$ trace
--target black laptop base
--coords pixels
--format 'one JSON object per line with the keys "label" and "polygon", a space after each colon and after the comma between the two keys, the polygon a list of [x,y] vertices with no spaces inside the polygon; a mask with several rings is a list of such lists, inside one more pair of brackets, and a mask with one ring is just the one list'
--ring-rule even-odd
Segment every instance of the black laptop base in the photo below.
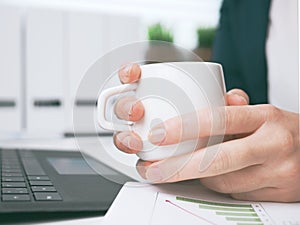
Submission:
{"label": "black laptop base", "polygon": [[[25,150],[0,149],[1,174],[0,213],[21,213],[34,212],[38,213],[81,212],[95,212],[105,214],[115,198],[122,186],[107,179],[95,173],[85,161],[79,152],[59,151],[31,150],[33,151]],[[122,176],[113,170],[111,176]]]}

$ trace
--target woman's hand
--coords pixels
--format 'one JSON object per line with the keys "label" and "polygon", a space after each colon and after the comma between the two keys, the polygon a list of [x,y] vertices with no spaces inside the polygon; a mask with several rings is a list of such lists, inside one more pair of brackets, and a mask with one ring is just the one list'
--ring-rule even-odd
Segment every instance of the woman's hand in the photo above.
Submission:
{"label": "woman's hand", "polygon": [[[238,136],[239,138],[227,141],[219,145],[218,152],[204,171],[200,166],[204,157],[214,147],[208,147],[195,151],[191,156],[183,155],[165,159],[157,162],[140,162],[138,167],[143,166],[139,171],[146,179],[157,182],[173,182],[190,179],[200,179],[203,184],[209,188],[219,192],[231,194],[236,199],[260,201],[274,201],[289,202],[300,201],[300,162],[299,131],[299,114],[283,111],[271,105],[265,105],[247,106],[248,98],[243,91],[234,90],[226,96],[229,106],[225,107],[226,121],[225,134]],[[211,122],[203,109],[197,112],[199,124],[202,128],[200,132],[192,132],[183,137],[178,135],[180,128],[188,123],[189,115],[185,115],[179,118],[172,118],[164,122],[162,126],[153,127],[150,133],[149,140],[160,145],[174,144],[180,141],[205,137],[209,135],[220,135],[210,133]],[[142,104],[134,99],[122,99],[116,105],[115,112],[121,118],[136,121],[142,118],[144,113]],[[114,139],[117,147],[123,151],[130,153],[137,153],[142,147],[142,143],[138,135],[128,132],[117,133]],[[140,69],[136,64],[125,71],[120,70],[120,78],[124,83],[137,81],[140,76]],[[160,137],[154,129],[163,127],[165,130]],[[155,139],[150,134],[156,134]]]}
{"label": "woman's hand", "polygon": [[[287,202],[300,201],[300,157],[299,134],[299,114],[283,111],[271,105],[258,105],[254,106],[231,106],[225,108],[226,116],[226,127],[225,131],[227,135],[238,134],[247,134],[245,137],[225,142],[219,145],[218,151],[211,163],[205,170],[200,170],[200,165],[206,153],[211,150],[211,146],[197,151],[187,160],[187,156],[184,155],[170,158],[149,164],[147,164],[143,174],[147,179],[159,182],[173,182],[190,179],[201,178],[201,182],[209,188],[219,192],[231,194],[234,198],[238,199],[260,201],[278,201]],[[184,140],[199,138],[207,135],[206,131],[210,131],[210,122],[202,116],[200,111],[199,116],[200,125],[207,127],[195,136],[178,137],[177,135],[179,128],[177,126],[181,121],[184,128],[188,116],[181,118],[173,118],[164,122],[165,134],[163,138],[160,142],[160,145],[164,145],[177,143],[179,139]],[[184,166],[180,165],[186,162]],[[173,173],[173,176],[168,176]]]}
{"label": "woman's hand", "polygon": [[[121,98],[115,105],[115,113],[119,119],[131,121],[138,121],[142,119],[144,114],[144,109],[142,103],[138,101],[133,96]],[[114,137],[114,142],[117,148],[127,153],[132,153],[134,154],[138,152],[142,149],[142,142],[139,136],[132,132],[118,132]],[[135,64],[129,64],[122,67],[119,71],[119,76],[120,80],[123,84],[136,82],[140,79],[141,75],[141,69],[139,65]],[[248,105],[249,101],[248,95],[243,91],[239,89],[233,89],[226,94],[226,101],[228,105]]]}

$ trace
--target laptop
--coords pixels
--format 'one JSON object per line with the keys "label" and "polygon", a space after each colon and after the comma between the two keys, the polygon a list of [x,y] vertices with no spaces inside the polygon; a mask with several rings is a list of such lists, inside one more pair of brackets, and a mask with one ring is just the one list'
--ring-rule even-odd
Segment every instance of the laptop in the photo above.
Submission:
{"label": "laptop", "polygon": [[123,185],[113,182],[115,176],[125,180],[131,179],[105,166],[95,159],[93,163],[98,163],[102,168],[106,167],[106,173],[105,178],[94,171],[79,152],[63,151],[8,149],[0,148],[0,172],[1,180],[0,203],[0,213],[17,213],[40,212],[101,212],[105,214]]}

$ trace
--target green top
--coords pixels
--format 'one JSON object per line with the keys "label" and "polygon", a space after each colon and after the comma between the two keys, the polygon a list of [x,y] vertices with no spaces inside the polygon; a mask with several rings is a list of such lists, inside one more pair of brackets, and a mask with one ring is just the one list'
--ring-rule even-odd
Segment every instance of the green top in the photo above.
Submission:
{"label": "green top", "polygon": [[235,88],[239,88],[245,90],[250,97],[250,104],[268,103],[268,97],[267,72],[267,67],[265,49],[267,34],[269,19],[270,0],[224,0],[221,9],[221,15],[214,42],[213,53],[213,61],[223,64],[226,85],[228,90]]}

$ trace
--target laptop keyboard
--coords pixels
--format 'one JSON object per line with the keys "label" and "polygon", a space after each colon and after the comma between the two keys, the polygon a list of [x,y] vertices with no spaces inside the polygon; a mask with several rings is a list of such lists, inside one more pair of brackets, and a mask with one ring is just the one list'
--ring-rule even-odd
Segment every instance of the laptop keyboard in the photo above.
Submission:
{"label": "laptop keyboard", "polygon": [[6,202],[23,201],[21,202],[32,201],[62,201],[62,198],[45,172],[35,157],[33,153],[29,151],[7,150],[0,150],[1,174],[0,176],[1,180],[1,201]]}

